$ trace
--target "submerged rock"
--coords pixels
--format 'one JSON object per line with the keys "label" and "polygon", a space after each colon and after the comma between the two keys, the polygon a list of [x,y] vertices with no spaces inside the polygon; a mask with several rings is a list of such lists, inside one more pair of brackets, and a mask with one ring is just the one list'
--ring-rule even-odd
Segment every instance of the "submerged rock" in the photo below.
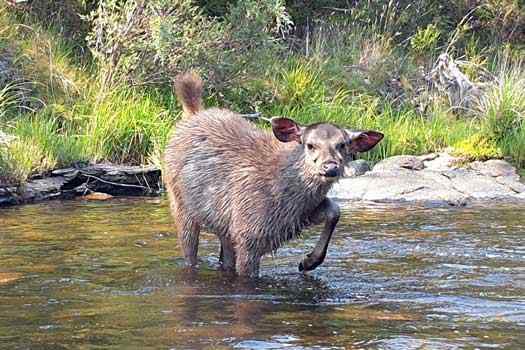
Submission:
{"label": "submerged rock", "polygon": [[100,201],[107,200],[115,197],[111,195],[106,193],[98,192],[93,192],[91,193],[81,197],[81,199],[88,200],[98,200]]}
{"label": "submerged rock", "polygon": [[460,160],[446,153],[440,153],[422,156],[402,156],[390,157],[376,164],[372,170],[362,176],[340,180],[329,193],[331,197],[343,200],[386,202],[422,202],[438,204],[459,205],[464,205],[472,201],[485,200],[525,200],[525,184],[521,183],[516,169],[506,161],[500,160],[491,160],[484,162],[473,162],[469,164],[460,166]]}

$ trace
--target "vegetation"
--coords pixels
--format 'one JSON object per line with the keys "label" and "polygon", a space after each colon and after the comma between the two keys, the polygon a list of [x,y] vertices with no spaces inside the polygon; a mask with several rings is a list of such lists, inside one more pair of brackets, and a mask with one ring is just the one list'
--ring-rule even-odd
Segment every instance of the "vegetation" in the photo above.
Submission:
{"label": "vegetation", "polygon": [[[147,1],[89,0],[0,2],[0,72],[0,98],[0,131],[15,138],[3,143],[0,133],[0,182],[22,182],[33,175],[47,172],[57,167],[104,161],[134,164],[160,163],[165,143],[181,112],[171,92],[171,81],[177,73],[190,69],[197,70],[207,81],[207,104],[226,106],[241,112],[261,111],[266,116],[285,115],[306,123],[326,120],[352,128],[373,128],[383,131],[387,137],[369,157],[374,161],[395,154],[418,154],[451,148],[466,159],[507,157],[520,167],[525,167],[525,71],[520,58],[525,51],[525,4],[515,0],[470,2],[462,0],[434,1],[357,1],[353,2],[330,0],[307,2],[297,0],[231,1],[151,0]],[[474,103],[467,106],[454,106],[446,95],[429,85],[429,74],[439,54],[446,52],[457,59],[463,72],[481,91]]]}

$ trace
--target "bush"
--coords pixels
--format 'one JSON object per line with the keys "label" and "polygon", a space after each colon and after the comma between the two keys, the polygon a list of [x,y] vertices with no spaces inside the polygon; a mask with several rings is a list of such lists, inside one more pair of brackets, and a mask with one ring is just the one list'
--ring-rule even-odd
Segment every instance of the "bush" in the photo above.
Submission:
{"label": "bush", "polygon": [[486,92],[482,98],[478,107],[478,113],[483,119],[486,134],[491,138],[498,141],[503,139],[516,130],[520,129],[523,125],[525,121],[525,76],[520,63],[510,66],[505,59],[499,70],[499,75],[495,81],[489,85]]}
{"label": "bush", "polygon": [[196,70],[209,79],[219,85],[239,74],[247,75],[248,67],[255,67],[251,54],[263,47],[267,49],[275,43],[275,35],[284,33],[290,23],[281,0],[249,1],[239,1],[222,21],[205,16],[202,10],[194,5],[191,0],[168,1],[164,0],[122,2],[117,0],[108,0],[101,3],[98,8],[90,17],[94,29],[88,38],[93,54],[100,66],[103,87],[109,87],[120,82],[127,82],[133,84],[163,84],[169,81],[178,73],[191,69]]}
{"label": "bush", "polygon": [[503,155],[501,150],[496,143],[482,134],[478,133],[473,135],[470,137],[457,143],[453,146],[454,150],[453,154],[457,156],[461,157],[469,161],[475,161],[473,160],[483,161],[495,158],[501,158]]}
{"label": "bush", "polygon": [[411,39],[410,42],[411,48],[416,54],[421,55],[432,53],[435,49],[438,43],[439,38],[441,33],[435,24],[430,24],[424,28],[420,28],[416,33]]}
{"label": "bush", "polygon": [[83,160],[87,160],[83,151],[82,140],[71,132],[72,130],[62,126],[60,122],[56,119],[42,114],[36,114],[31,116],[27,116],[14,121],[9,129],[17,138],[8,144],[2,146],[1,166],[2,172],[9,174],[15,179],[22,182],[26,180],[29,176],[38,173],[44,173],[59,167],[68,166],[72,164]]}
{"label": "bush", "polygon": [[190,0],[172,1],[128,1],[123,3],[117,0],[109,0],[100,3],[97,9],[90,16],[93,30],[88,37],[88,43],[101,71],[102,86],[107,88],[121,82],[137,84],[166,82],[178,71],[185,70],[204,61],[220,49],[219,45],[221,34],[219,23],[205,17]]}

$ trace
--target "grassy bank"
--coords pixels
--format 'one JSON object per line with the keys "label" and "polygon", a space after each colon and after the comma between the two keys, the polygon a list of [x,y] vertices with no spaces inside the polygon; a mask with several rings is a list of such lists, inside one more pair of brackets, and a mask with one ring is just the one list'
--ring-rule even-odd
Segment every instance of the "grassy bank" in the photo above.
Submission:
{"label": "grassy bank", "polygon": [[[525,69],[520,60],[519,46],[502,42],[489,46],[476,41],[475,33],[467,37],[462,33],[460,17],[452,27],[460,29],[447,33],[426,24],[417,27],[403,40],[396,37],[396,23],[334,21],[318,25],[306,37],[272,40],[270,44],[248,45],[235,26],[227,26],[229,39],[255,49],[240,51],[221,48],[213,57],[203,61],[201,49],[213,53],[209,45],[198,46],[199,40],[216,43],[217,35],[187,41],[196,47],[194,55],[182,51],[182,58],[187,57],[189,65],[178,59],[170,61],[164,74],[193,67],[199,69],[208,80],[207,104],[225,106],[241,112],[261,111],[267,116],[284,115],[304,123],[328,121],[347,127],[376,129],[386,133],[385,141],[368,157],[374,161],[397,154],[419,154],[449,149],[470,159],[507,157],[520,167],[525,167]],[[64,36],[57,26],[35,22],[31,14],[13,10],[0,2],[0,56],[8,59],[20,77],[0,86],[0,130],[15,137],[9,144],[0,144],[0,182],[21,183],[33,175],[45,173],[55,168],[86,162],[107,161],[130,164],[160,163],[165,143],[180,113],[167,82],[150,84],[142,70],[123,70],[134,63],[127,60],[111,65],[94,51],[90,52],[77,39]],[[464,109],[453,108],[445,95],[425,88],[421,71],[429,72],[439,53],[447,50],[464,61],[461,69],[472,81],[483,84],[483,97]],[[232,13],[222,22],[207,18],[205,12],[198,12],[199,21],[207,20],[210,33],[241,17]],[[267,37],[256,39],[262,41],[277,37],[269,28]],[[254,33],[245,33],[254,43]],[[132,52],[132,47],[121,52]]]}

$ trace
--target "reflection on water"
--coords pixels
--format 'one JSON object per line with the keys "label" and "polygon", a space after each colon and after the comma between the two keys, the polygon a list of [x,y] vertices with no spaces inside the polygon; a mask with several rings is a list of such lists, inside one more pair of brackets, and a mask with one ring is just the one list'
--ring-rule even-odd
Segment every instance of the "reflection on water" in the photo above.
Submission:
{"label": "reflection on water", "polygon": [[201,266],[196,270],[186,269],[180,256],[176,237],[171,226],[166,200],[126,199],[100,203],[86,202],[55,202],[0,210],[0,348],[61,349],[81,348],[240,349],[408,349],[525,348],[525,220],[521,215],[524,207],[509,205],[487,208],[482,207],[454,209],[388,206],[352,206],[345,209],[325,263],[308,276],[298,273],[297,264],[316,242],[318,228],[306,233],[304,239],[293,242],[263,262],[261,278],[252,282],[239,280],[218,270],[218,242],[212,235],[202,234],[200,249]]}

